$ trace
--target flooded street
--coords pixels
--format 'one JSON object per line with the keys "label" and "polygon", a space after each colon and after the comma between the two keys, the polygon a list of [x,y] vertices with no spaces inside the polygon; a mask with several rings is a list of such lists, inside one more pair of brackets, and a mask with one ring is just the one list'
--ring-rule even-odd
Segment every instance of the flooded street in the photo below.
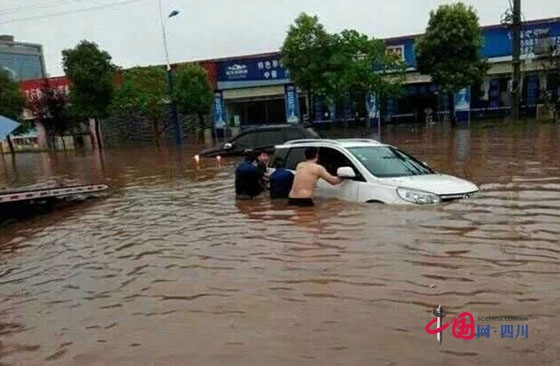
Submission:
{"label": "flooded street", "polygon": [[[384,130],[382,141],[396,145],[429,163],[435,170],[462,177],[480,185],[481,191],[474,199],[427,207],[351,203],[335,200],[318,200],[316,208],[295,208],[265,198],[236,202],[233,187],[234,159],[204,162],[198,169],[191,158],[202,146],[187,146],[182,153],[151,149],[107,150],[101,153],[18,154],[15,167],[8,155],[0,163],[0,186],[11,188],[45,182],[106,183],[113,187],[107,196],[0,227],[0,365],[474,365],[559,365],[560,355],[560,125],[534,124],[470,129],[402,127]],[[476,325],[492,325],[490,338],[456,339],[448,327],[440,344],[424,330],[439,303],[448,314],[444,322],[465,311],[473,314]],[[477,321],[478,316],[528,316],[527,322]],[[500,325],[514,324],[513,338],[501,338]],[[516,337],[517,325],[528,325],[528,337]]]}

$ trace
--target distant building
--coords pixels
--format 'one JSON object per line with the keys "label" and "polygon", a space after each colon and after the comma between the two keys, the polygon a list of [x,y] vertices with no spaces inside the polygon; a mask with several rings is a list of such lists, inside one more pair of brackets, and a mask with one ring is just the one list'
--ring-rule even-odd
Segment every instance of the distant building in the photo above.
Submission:
{"label": "distant building", "polygon": [[24,43],[15,41],[13,36],[5,35],[0,35],[0,68],[8,71],[15,81],[23,81],[35,79],[42,79],[46,77],[45,65],[42,46],[37,44]]}
{"label": "distant building", "polygon": [[[242,56],[215,60],[216,80],[214,119],[216,126],[224,119],[228,126],[289,122],[292,108],[299,112],[300,120],[309,120],[312,114],[314,123],[352,121],[358,116],[363,120],[366,116],[365,106],[356,111],[351,103],[338,103],[332,106],[315,96],[310,107],[314,113],[309,113],[303,93],[290,94],[291,83],[288,70],[282,66],[280,51],[265,54]],[[510,31],[502,25],[482,26],[484,43],[480,54],[492,64],[481,85],[474,85],[463,95],[456,96],[464,103],[460,106],[470,112],[473,118],[499,117],[510,114],[510,105],[512,66],[512,43]],[[449,96],[439,91],[429,75],[422,75],[417,71],[414,50],[415,41],[421,35],[412,35],[384,39],[388,51],[400,56],[407,66],[406,78],[401,96],[393,98],[382,98],[378,103],[383,123],[400,122],[420,122],[425,120],[425,111],[429,110],[439,118],[444,118],[449,112]],[[548,88],[558,88],[559,82],[542,70],[539,59],[546,45],[553,44],[560,46],[560,17],[523,22],[521,40],[522,66],[522,89],[521,114],[527,116],[535,116],[541,100],[541,90]]]}
{"label": "distant building", "polygon": [[[380,117],[381,123],[420,122],[447,119],[451,110],[450,101],[454,100],[455,112],[467,112],[473,119],[509,116],[511,110],[512,46],[511,32],[503,25],[490,25],[481,28],[484,44],[480,52],[482,57],[488,60],[491,67],[479,85],[472,85],[453,96],[442,92],[432,81],[430,76],[417,72],[414,48],[416,39],[422,35],[410,35],[384,39],[387,51],[400,56],[407,67],[402,93],[396,97],[368,98],[367,106],[355,106],[350,101],[333,104],[315,95],[309,103],[304,92],[295,87],[287,70],[281,62],[282,56],[278,51],[259,54],[195,61],[206,70],[209,83],[214,90],[213,121],[216,128],[295,122],[329,123],[348,122]],[[521,115],[529,117],[538,117],[543,105],[543,91],[560,93],[560,76],[543,67],[542,58],[545,50],[552,45],[560,46],[560,17],[523,22],[521,40],[522,81],[521,86]],[[39,90],[42,80],[21,83],[22,89],[28,98]],[[68,90],[70,84],[65,77],[49,79],[52,84]],[[3,48],[0,36],[0,66],[2,66]],[[39,144],[44,140],[39,130]],[[178,69],[183,63],[176,63],[173,67]],[[120,82],[120,74],[114,81]]]}

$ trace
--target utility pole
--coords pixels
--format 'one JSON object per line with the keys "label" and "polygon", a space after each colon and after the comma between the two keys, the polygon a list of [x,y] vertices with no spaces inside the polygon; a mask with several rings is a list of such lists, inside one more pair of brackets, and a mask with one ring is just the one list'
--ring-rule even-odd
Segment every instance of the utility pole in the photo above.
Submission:
{"label": "utility pole", "polygon": [[[163,41],[164,48],[166,60],[166,65],[168,86],[168,90],[170,106],[170,115],[172,124],[174,129],[176,143],[179,147],[183,145],[183,141],[181,127],[179,121],[178,112],[177,107],[174,101],[173,94],[174,85],[173,84],[173,73],[170,62],[169,58],[169,54],[167,42],[167,38],[165,26],[165,21],[163,15],[162,4],[161,0],[158,0],[160,21]],[[179,14],[179,11],[174,10],[168,15],[167,20]]]}
{"label": "utility pole", "polygon": [[512,27],[513,56],[512,60],[513,70],[512,95],[512,104],[511,115],[514,120],[518,120],[520,115],[520,96],[521,92],[520,87],[520,77],[521,79],[520,68],[521,34],[521,0],[513,0]]}

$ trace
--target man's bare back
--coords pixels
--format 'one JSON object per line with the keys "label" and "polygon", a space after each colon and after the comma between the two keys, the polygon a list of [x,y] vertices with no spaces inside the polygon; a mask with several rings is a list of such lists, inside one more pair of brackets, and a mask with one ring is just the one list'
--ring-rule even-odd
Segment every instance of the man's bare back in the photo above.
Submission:
{"label": "man's bare back", "polygon": [[300,199],[301,198],[310,199],[314,197],[315,186],[319,178],[321,178],[333,185],[340,184],[343,180],[328,173],[324,167],[316,163],[312,160],[307,160],[309,161],[302,162],[297,165],[293,185],[289,195],[290,198]]}

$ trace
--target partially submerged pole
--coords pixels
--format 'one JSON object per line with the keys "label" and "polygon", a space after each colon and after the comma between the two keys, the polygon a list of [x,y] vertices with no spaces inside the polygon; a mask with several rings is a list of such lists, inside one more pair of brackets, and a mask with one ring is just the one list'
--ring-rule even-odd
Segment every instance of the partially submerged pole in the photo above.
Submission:
{"label": "partially submerged pole", "polygon": [[518,120],[520,116],[520,105],[521,85],[520,78],[521,80],[520,66],[521,36],[521,0],[514,0],[512,18],[512,57],[513,72],[512,93],[512,106],[511,115],[514,120]]}

